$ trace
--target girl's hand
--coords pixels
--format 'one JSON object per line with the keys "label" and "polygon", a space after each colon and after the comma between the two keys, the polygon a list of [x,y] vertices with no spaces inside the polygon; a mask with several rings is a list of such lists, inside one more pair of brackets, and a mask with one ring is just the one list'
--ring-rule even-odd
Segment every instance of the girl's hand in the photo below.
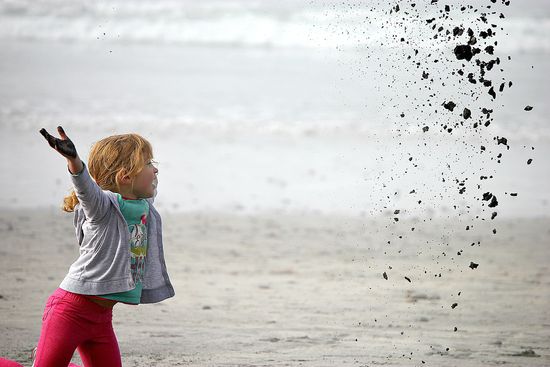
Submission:
{"label": "girl's hand", "polygon": [[43,128],[40,131],[40,132],[48,142],[50,146],[66,158],[70,160],[73,160],[77,158],[77,152],[75,147],[71,140],[67,136],[61,126],[57,126],[57,130],[61,138],[61,139],[55,137],[51,135]]}

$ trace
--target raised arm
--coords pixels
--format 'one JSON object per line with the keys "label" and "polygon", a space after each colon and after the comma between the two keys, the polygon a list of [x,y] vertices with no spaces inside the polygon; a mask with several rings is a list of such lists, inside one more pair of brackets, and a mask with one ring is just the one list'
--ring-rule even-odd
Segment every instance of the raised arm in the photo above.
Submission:
{"label": "raised arm", "polygon": [[67,159],[68,168],[75,190],[78,199],[87,217],[95,222],[103,218],[109,209],[110,204],[110,200],[100,187],[92,179],[86,169],[84,164],[79,157],[74,144],[68,137],[61,126],[58,126],[57,130],[60,136],[60,139],[51,135],[43,128],[40,131],[51,147]]}

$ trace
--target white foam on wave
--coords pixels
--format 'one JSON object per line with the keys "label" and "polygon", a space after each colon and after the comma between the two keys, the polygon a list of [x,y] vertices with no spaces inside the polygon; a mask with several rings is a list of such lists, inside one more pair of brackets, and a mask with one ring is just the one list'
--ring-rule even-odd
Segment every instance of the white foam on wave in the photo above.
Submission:
{"label": "white foam on wave", "polygon": [[[193,45],[261,48],[282,47],[315,48],[391,48],[405,46],[398,40],[402,37],[415,41],[411,47],[432,48],[446,47],[446,43],[432,38],[424,18],[406,17],[393,17],[387,14],[387,9],[334,6],[323,4],[305,6],[290,2],[276,5],[263,2],[245,1],[231,1],[183,2],[167,0],[130,2],[124,1],[103,1],[85,2],[61,0],[53,1],[8,1],[0,3],[0,38],[66,41],[141,43],[163,43]],[[501,44],[502,51],[550,51],[550,18],[511,17],[499,21],[506,31],[495,38]],[[462,24],[475,24],[475,20],[465,16]],[[456,26],[448,21],[438,20],[437,25]]]}
{"label": "white foam on wave", "polygon": [[[527,126],[511,121],[502,121],[487,128],[483,127],[476,129],[469,127],[455,129],[450,133],[443,129],[434,121],[425,121],[421,124],[416,123],[403,126],[394,124],[390,121],[382,119],[362,120],[358,117],[353,119],[333,119],[335,118],[282,120],[274,118],[257,119],[253,117],[232,118],[228,117],[210,118],[185,115],[167,117],[136,111],[124,113],[74,113],[34,110],[23,113],[11,112],[4,107],[0,112],[0,127],[5,131],[12,131],[28,133],[46,126],[54,127],[61,124],[74,130],[111,132],[115,128],[120,131],[155,131],[162,134],[216,136],[262,135],[283,136],[291,138],[312,137],[336,137],[353,140],[362,139],[366,141],[370,139],[432,139],[451,138],[466,141],[483,137],[490,139],[494,136],[502,136],[533,143],[540,142],[550,142],[550,127],[543,118],[536,119]],[[422,128],[429,125],[429,130],[425,133]]]}

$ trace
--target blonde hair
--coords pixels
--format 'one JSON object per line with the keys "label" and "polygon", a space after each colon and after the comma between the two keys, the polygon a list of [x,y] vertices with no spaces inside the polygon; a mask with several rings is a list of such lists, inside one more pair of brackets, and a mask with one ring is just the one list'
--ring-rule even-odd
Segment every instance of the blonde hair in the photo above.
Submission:
{"label": "blonde hair", "polygon": [[[103,190],[108,190],[114,192],[118,192],[121,178],[127,174],[132,179],[140,172],[148,161],[153,158],[153,153],[151,144],[139,134],[129,134],[113,135],[96,142],[91,149],[88,160],[88,168],[90,175]],[[62,209],[67,212],[73,212],[75,207],[79,202],[73,189],[70,194],[64,198]]]}

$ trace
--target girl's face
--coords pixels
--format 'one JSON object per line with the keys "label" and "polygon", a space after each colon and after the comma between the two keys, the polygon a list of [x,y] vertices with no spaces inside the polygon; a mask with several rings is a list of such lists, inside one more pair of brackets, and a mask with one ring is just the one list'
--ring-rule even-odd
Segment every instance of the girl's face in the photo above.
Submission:
{"label": "girl's face", "polygon": [[158,169],[156,168],[157,162],[150,160],[145,166],[139,174],[134,178],[133,185],[133,195],[137,198],[150,198],[154,196],[157,183],[157,177]]}

